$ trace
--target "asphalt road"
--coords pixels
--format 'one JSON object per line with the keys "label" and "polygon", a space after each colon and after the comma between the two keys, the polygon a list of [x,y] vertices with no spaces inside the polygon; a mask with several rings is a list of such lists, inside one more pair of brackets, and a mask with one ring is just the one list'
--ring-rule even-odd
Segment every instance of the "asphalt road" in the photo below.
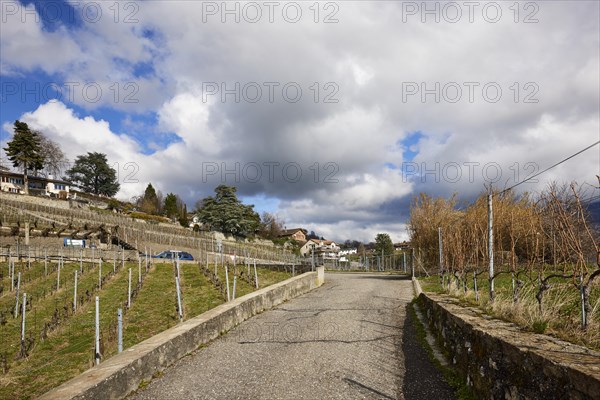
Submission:
{"label": "asphalt road", "polygon": [[357,274],[326,274],[326,285],[252,318],[210,344],[178,362],[130,398],[137,399],[414,399],[454,399],[453,391],[443,380],[439,371],[430,363],[424,350],[417,344],[412,318],[407,315],[407,304],[412,300],[412,283],[395,275]]}

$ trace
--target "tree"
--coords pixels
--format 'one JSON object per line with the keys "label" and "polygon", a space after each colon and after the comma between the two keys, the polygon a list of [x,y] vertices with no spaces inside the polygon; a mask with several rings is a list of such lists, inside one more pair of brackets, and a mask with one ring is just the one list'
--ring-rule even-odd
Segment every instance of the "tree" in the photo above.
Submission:
{"label": "tree", "polygon": [[78,187],[85,192],[112,197],[118,192],[120,185],[118,182],[116,170],[110,167],[105,154],[94,152],[88,152],[87,155],[81,155],[77,157],[73,166],[66,172],[68,177],[72,184]]}
{"label": "tree", "polygon": [[65,168],[68,164],[68,159],[58,144],[41,133],[36,131],[41,140],[41,147],[45,155],[45,162],[42,171],[45,176],[51,175],[56,178],[60,176]]}
{"label": "tree", "polygon": [[[187,206],[184,202],[183,207],[179,209],[179,221],[180,225],[184,227],[188,227],[189,225],[189,220],[187,210]],[[179,204],[182,200],[177,197],[178,198],[178,202]]]}
{"label": "tree", "polygon": [[375,244],[375,249],[378,256],[383,252],[384,255],[390,255],[394,253],[394,248],[393,243],[388,233],[380,233],[376,235]]}
{"label": "tree", "polygon": [[252,205],[244,205],[236,196],[236,188],[232,186],[220,185],[215,190],[215,197],[210,196],[203,199],[197,203],[197,214],[201,222],[213,230],[218,230],[225,234],[229,234],[237,236],[246,237],[254,234],[260,228],[260,217],[254,210]]}
{"label": "tree", "polygon": [[169,218],[173,218],[178,217],[179,213],[178,206],[178,199],[176,195],[172,193],[168,193],[164,201],[164,208],[163,208],[165,215]]}
{"label": "tree", "polygon": [[284,221],[279,219],[275,214],[264,212],[261,219],[260,235],[265,238],[270,239],[277,239],[283,230],[284,226]]}
{"label": "tree", "polygon": [[156,191],[150,182],[146,188],[144,194],[140,199],[140,209],[144,212],[148,214],[157,214],[159,210],[159,199]]}
{"label": "tree", "polygon": [[8,158],[12,162],[14,167],[18,168],[22,168],[24,177],[24,190],[25,194],[29,194],[28,171],[42,170],[44,164],[45,158],[41,142],[41,138],[39,134],[30,130],[27,124],[16,120],[14,124],[14,135],[12,140],[7,143],[5,150]]}
{"label": "tree", "polygon": [[358,246],[357,250],[357,254],[364,257],[366,252],[365,246],[361,243]]}
{"label": "tree", "polygon": [[309,234],[306,236],[307,240],[314,239],[319,239],[319,237],[315,232],[311,230]]}

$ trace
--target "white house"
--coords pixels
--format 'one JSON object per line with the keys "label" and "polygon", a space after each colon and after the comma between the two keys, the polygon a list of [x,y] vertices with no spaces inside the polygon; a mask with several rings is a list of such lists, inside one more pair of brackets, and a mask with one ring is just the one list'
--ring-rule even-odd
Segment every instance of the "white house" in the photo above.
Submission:
{"label": "white house", "polygon": [[200,230],[203,228],[203,224],[200,219],[198,215],[194,215],[189,223],[189,228],[191,228],[194,230]]}
{"label": "white house", "polygon": [[[50,175],[46,178],[28,175],[28,185],[30,194],[51,196],[69,198],[69,182],[55,179]],[[0,190],[6,192],[20,194],[24,194],[24,179],[23,174],[8,171],[4,167],[0,171]]]}
{"label": "white house", "polygon": [[355,248],[351,248],[353,249],[348,249],[340,250],[338,254],[340,256],[350,255],[353,254],[357,254],[357,249]]}
{"label": "white house", "polygon": [[340,249],[335,242],[327,240],[314,239],[310,239],[300,248],[300,252],[302,256],[310,256],[314,248],[315,255],[316,254],[323,257],[332,258],[337,258],[337,255]]}

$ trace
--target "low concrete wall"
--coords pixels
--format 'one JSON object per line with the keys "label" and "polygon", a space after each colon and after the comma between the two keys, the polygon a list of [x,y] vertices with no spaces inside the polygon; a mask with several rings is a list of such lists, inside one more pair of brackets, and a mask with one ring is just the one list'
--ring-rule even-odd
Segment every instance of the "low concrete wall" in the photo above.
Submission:
{"label": "low concrete wall", "polygon": [[545,335],[524,332],[516,325],[489,317],[476,308],[460,306],[452,297],[426,293],[419,295],[419,302],[427,316],[430,327],[450,357],[458,372],[473,390],[478,398],[494,399],[600,399],[600,353]]}
{"label": "low concrete wall", "polygon": [[415,297],[419,297],[422,292],[422,289],[419,280],[413,277],[412,280]]}
{"label": "low concrete wall", "polygon": [[323,284],[324,280],[324,267],[319,267],[316,272],[309,272],[246,295],[226,304],[221,305],[198,316],[183,322],[122,352],[71,380],[43,395],[40,399],[120,399],[138,388],[140,382],[150,380],[155,374],[189,353],[256,314],[303,294]]}

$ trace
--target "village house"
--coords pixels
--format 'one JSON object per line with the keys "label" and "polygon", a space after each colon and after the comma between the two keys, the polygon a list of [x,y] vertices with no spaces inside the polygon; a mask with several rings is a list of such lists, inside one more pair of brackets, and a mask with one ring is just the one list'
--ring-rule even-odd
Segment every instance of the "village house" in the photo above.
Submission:
{"label": "village house", "polygon": [[305,229],[299,228],[295,228],[293,229],[287,229],[281,232],[279,235],[280,238],[286,238],[294,240],[298,242],[302,242],[302,243],[306,242],[306,235],[307,231]]}
{"label": "village house", "polygon": [[398,243],[394,244],[395,251],[404,251],[408,250],[411,246],[411,243],[406,241],[405,241]]}
{"label": "village house", "polygon": [[340,247],[334,242],[329,240],[311,239],[300,248],[300,254],[305,257],[311,255],[314,248],[315,254],[321,257],[330,258],[337,258]]}
{"label": "village house", "polygon": [[357,254],[357,250],[356,248],[353,248],[349,249],[344,249],[339,251],[338,255],[341,256],[349,255],[353,254]]}
{"label": "village house", "polygon": [[188,226],[194,230],[201,230],[202,228],[202,223],[200,220],[199,216],[195,215],[194,215],[190,221]]}
{"label": "village house", "polygon": [[[28,175],[28,180],[29,194],[34,195],[42,195],[55,197],[68,198],[69,196],[69,182],[61,180],[55,179],[50,175],[46,178],[42,177]],[[25,194],[24,179],[23,174],[10,171],[3,166],[0,170],[0,191],[18,194]]]}

